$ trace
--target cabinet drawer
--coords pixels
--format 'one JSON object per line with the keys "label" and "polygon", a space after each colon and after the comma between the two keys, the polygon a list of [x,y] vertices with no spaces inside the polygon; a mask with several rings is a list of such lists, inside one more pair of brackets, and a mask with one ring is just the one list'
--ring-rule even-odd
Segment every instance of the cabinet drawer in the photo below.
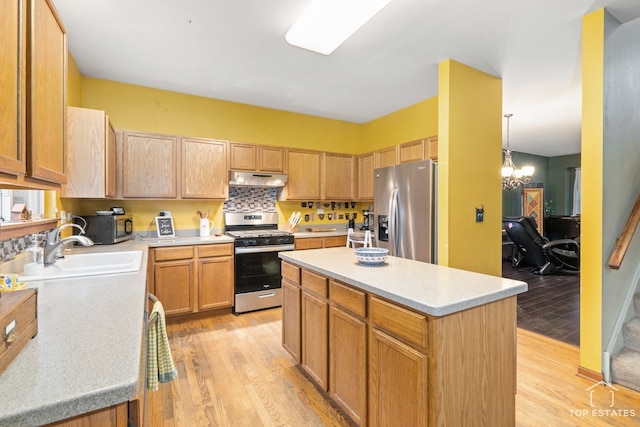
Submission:
{"label": "cabinet drawer", "polygon": [[347,237],[346,235],[344,236],[337,236],[325,237],[324,240],[324,246],[325,248],[336,247],[346,246]]}
{"label": "cabinet drawer", "polygon": [[37,292],[33,289],[21,290],[3,293],[0,299],[0,372],[1,374],[26,345],[37,333]]}
{"label": "cabinet drawer", "polygon": [[409,310],[389,302],[373,297],[370,298],[370,311],[371,321],[374,326],[388,332],[401,340],[419,347],[423,349],[427,349],[428,328],[426,316]]}
{"label": "cabinet drawer", "polygon": [[233,255],[234,249],[233,244],[229,243],[230,244],[219,244],[205,245],[201,245],[197,247],[198,257],[203,258],[207,257],[224,256]]}
{"label": "cabinet drawer", "polygon": [[281,262],[281,273],[282,277],[283,277],[296,284],[296,285],[300,285],[300,268],[291,264],[286,262]]}
{"label": "cabinet drawer", "polygon": [[366,297],[365,293],[345,285],[333,280],[330,280],[330,299],[331,303],[337,305],[354,314],[363,318],[366,318]]}
{"label": "cabinet drawer", "polygon": [[170,248],[157,248],[154,250],[155,254],[155,261],[181,260],[182,259],[192,259],[194,254],[193,251],[193,247],[172,247]]}
{"label": "cabinet drawer", "polygon": [[327,278],[316,274],[306,270],[302,270],[301,277],[302,288],[309,291],[314,293],[324,298],[327,298],[328,294]]}
{"label": "cabinet drawer", "polygon": [[304,238],[302,239],[295,239],[295,250],[314,249],[323,248],[323,238]]}

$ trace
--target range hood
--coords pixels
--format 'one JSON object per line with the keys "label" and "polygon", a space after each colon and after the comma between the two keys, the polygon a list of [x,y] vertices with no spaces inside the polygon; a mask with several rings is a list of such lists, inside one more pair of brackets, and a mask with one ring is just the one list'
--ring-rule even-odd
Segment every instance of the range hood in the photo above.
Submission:
{"label": "range hood", "polygon": [[285,174],[258,172],[236,171],[231,170],[229,173],[229,185],[232,186],[267,187],[283,187],[287,181],[287,175]]}

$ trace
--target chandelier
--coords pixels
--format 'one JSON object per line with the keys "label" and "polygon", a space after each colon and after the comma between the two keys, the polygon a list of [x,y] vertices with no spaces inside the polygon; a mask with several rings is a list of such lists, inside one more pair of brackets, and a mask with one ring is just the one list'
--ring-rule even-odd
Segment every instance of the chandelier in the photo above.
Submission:
{"label": "chandelier", "polygon": [[502,190],[511,190],[516,188],[521,185],[530,183],[530,178],[533,174],[535,169],[533,166],[525,166],[521,169],[519,169],[514,165],[511,154],[511,151],[509,147],[509,120],[514,114],[505,114],[504,116],[507,120],[507,148],[505,152],[504,162],[502,168]]}

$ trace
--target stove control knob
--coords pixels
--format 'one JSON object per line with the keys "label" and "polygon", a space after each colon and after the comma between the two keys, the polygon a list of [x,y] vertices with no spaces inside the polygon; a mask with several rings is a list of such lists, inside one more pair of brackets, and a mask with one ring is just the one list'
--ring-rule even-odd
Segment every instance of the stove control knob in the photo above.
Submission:
{"label": "stove control knob", "polygon": [[249,245],[253,246],[257,246],[257,240],[253,239],[252,239],[248,241],[249,243]]}
{"label": "stove control knob", "polygon": [[270,241],[270,239],[268,238],[264,238],[264,244],[265,246],[269,245]]}

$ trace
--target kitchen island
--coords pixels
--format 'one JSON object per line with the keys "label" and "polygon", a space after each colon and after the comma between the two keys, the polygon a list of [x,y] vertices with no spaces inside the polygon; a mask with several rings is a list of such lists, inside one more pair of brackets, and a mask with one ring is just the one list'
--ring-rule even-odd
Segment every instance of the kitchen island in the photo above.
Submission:
{"label": "kitchen island", "polygon": [[423,426],[456,425],[496,425],[507,426],[515,424],[516,363],[516,295],[527,290],[527,283],[388,256],[385,265],[377,267],[360,266],[352,248],[333,248],[279,253],[282,259],[283,311],[283,345],[317,385],[359,425],[400,425]]}

